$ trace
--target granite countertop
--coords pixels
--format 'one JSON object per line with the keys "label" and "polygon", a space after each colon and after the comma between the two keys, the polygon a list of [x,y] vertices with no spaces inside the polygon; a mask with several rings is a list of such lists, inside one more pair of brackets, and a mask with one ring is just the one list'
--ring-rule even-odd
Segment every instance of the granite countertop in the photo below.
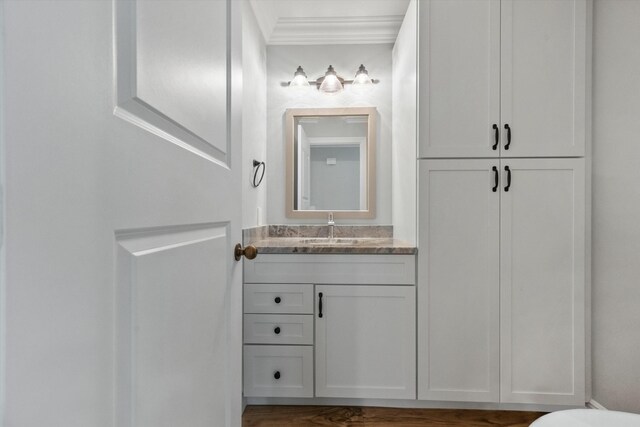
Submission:
{"label": "granite countertop", "polygon": [[333,239],[329,239],[329,228],[325,226],[294,226],[272,225],[245,230],[245,244],[250,244],[258,248],[258,253],[267,254],[415,254],[417,251],[416,247],[407,242],[393,238],[393,231],[391,226],[335,226]]}
{"label": "granite countertop", "polygon": [[281,238],[275,237],[257,241],[252,243],[258,250],[258,253],[265,254],[294,254],[298,253],[307,254],[416,254],[416,248],[408,243],[394,238],[355,238],[351,239],[347,238],[329,239],[311,239],[302,237],[286,238]]}

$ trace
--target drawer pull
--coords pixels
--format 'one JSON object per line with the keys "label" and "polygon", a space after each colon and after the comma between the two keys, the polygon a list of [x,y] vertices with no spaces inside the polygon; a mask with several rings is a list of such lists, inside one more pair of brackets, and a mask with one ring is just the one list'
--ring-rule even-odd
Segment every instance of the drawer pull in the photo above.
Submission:
{"label": "drawer pull", "polygon": [[321,291],[319,294],[319,317],[322,318],[323,316],[323,311],[322,313],[323,308],[322,297],[323,299],[323,294]]}
{"label": "drawer pull", "polygon": [[495,142],[493,146],[492,147],[493,150],[497,150],[497,149],[499,142],[499,134],[500,132],[497,124],[493,124],[492,128],[494,129],[495,137]]}
{"label": "drawer pull", "polygon": [[277,335],[279,335],[281,331],[280,327],[278,325],[276,328],[275,326],[274,333]]}
{"label": "drawer pull", "polygon": [[278,296],[277,298],[276,296],[274,300],[276,304],[280,304],[281,302],[281,297]]}
{"label": "drawer pull", "polygon": [[277,380],[279,380],[281,377],[280,371],[276,371],[274,374],[274,378]]}

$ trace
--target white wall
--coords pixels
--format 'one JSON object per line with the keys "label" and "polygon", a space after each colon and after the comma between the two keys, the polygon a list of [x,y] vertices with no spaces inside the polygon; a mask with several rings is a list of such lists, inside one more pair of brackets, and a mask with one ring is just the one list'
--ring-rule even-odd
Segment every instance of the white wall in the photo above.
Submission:
{"label": "white wall", "polygon": [[594,43],[593,142],[594,146],[593,179],[593,320],[593,398],[610,409],[640,412],[640,47],[640,0],[596,0],[594,7]]}
{"label": "white wall", "polygon": [[266,61],[266,45],[254,14],[249,2],[245,0],[243,4],[243,145],[242,149],[243,173],[242,189],[243,205],[242,228],[248,228],[264,224],[266,217],[267,174],[272,170],[268,162],[265,177],[259,187],[255,188],[252,185],[254,170],[252,163],[254,159],[266,162],[266,108],[267,104],[266,95],[266,78],[267,74]]}
{"label": "white wall", "polygon": [[392,219],[395,237],[415,244],[416,240],[417,191],[416,187],[417,151],[417,84],[416,80],[417,68],[417,0],[411,0],[393,50],[393,134],[392,157]]}
{"label": "white wall", "polygon": [[[341,220],[335,222],[391,224],[391,45],[381,44],[375,45],[297,46],[268,46],[267,51],[267,118],[268,164],[270,168],[268,176],[269,195],[267,203],[267,219],[270,224],[297,223],[326,223],[323,219],[306,220],[285,218],[285,162],[285,142],[283,130],[284,114],[287,108],[352,107],[375,106],[379,112],[377,150],[377,199],[376,218],[372,220]],[[333,95],[321,94],[314,86],[301,90],[281,86],[281,82],[291,80],[297,67],[301,64],[311,81],[323,75],[329,65],[333,65],[339,75],[348,79],[352,78],[361,63],[365,65],[371,77],[380,80],[379,84],[373,86],[369,91],[356,93],[351,86],[341,93]]]}

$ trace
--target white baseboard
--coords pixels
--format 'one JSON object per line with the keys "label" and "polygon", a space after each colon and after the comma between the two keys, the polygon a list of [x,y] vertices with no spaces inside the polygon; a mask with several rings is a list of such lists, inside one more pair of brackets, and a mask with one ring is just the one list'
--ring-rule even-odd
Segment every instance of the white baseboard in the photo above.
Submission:
{"label": "white baseboard", "polygon": [[586,403],[586,406],[591,409],[608,410],[605,407],[593,399],[590,400],[590,401]]}
{"label": "white baseboard", "polygon": [[425,409],[474,409],[497,410],[532,411],[552,412],[562,410],[584,408],[582,405],[578,406],[534,404],[498,403],[462,402],[436,401],[405,400],[401,399],[370,399],[348,398],[286,398],[264,397],[248,397],[245,402],[249,405],[294,405],[329,406],[358,406],[381,407]]}

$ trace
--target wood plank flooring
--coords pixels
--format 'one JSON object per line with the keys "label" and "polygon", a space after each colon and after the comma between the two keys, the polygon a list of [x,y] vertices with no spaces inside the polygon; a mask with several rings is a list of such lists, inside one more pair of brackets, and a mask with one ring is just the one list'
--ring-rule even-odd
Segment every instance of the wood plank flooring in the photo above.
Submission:
{"label": "wood plank flooring", "polygon": [[456,427],[527,427],[532,422],[543,415],[543,412],[499,411],[477,410],[441,409],[424,409],[361,407],[304,406],[247,406],[243,416],[243,427],[317,427],[321,426],[352,427],[441,427],[449,426]]}

